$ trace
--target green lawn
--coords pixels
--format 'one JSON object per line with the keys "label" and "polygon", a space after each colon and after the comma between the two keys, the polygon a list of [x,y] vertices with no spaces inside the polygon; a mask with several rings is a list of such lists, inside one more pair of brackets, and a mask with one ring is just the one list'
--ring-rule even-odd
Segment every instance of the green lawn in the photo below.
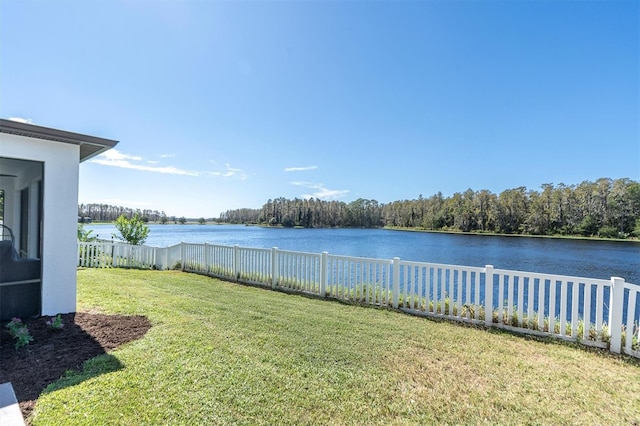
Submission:
{"label": "green lawn", "polygon": [[71,374],[49,387],[39,399],[31,421],[35,425],[252,424],[640,424],[640,363],[563,344],[413,317],[395,312],[312,299],[233,284],[179,271],[79,270],[78,309],[148,316],[154,325],[144,338],[86,363],[82,373]]}

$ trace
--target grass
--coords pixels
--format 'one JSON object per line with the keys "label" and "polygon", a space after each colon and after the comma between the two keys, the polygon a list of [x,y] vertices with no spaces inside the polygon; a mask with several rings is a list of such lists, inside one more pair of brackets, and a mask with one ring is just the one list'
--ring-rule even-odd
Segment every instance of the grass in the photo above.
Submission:
{"label": "grass", "polygon": [[82,372],[70,373],[44,391],[30,420],[34,425],[261,424],[640,424],[640,366],[637,361],[571,345],[424,319],[387,310],[359,307],[238,285],[188,273],[110,269],[89,269],[78,271],[78,309],[148,316],[154,325],[145,338],[87,362]]}

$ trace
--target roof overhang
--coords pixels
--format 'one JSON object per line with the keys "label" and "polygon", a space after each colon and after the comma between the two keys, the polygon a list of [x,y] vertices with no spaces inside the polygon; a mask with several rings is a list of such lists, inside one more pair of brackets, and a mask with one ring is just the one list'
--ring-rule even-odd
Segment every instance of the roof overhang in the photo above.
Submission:
{"label": "roof overhang", "polygon": [[77,145],[80,147],[80,162],[84,161],[112,148],[118,143],[118,141],[107,139],[76,133],[55,129],[24,123],[4,119],[0,119],[0,133],[4,133],[52,141]]}

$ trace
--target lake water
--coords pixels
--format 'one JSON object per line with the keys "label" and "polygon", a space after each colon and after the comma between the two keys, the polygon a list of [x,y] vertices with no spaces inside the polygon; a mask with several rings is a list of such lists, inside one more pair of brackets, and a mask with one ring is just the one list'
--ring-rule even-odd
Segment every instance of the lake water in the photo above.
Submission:
{"label": "lake water", "polygon": [[[413,232],[378,229],[309,229],[271,228],[237,225],[169,225],[149,224],[150,232],[146,245],[162,247],[184,242],[266,248],[276,247],[287,250],[317,253],[325,251],[337,255],[390,259],[396,257],[407,260],[482,267],[492,264],[495,268],[595,278],[608,279],[614,276],[622,277],[628,282],[640,285],[640,243],[625,242],[474,235]],[[108,240],[116,230],[112,224],[89,224],[84,228],[93,231],[92,235]]]}

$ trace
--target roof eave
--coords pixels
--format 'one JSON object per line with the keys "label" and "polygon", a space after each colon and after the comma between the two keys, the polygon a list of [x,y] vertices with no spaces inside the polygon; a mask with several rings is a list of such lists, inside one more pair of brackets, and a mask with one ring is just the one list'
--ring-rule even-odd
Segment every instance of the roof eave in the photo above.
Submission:
{"label": "roof eave", "polygon": [[104,152],[118,144],[119,141],[87,135],[19,122],[4,119],[0,119],[0,133],[4,133],[58,142],[73,144],[80,147],[80,163]]}

